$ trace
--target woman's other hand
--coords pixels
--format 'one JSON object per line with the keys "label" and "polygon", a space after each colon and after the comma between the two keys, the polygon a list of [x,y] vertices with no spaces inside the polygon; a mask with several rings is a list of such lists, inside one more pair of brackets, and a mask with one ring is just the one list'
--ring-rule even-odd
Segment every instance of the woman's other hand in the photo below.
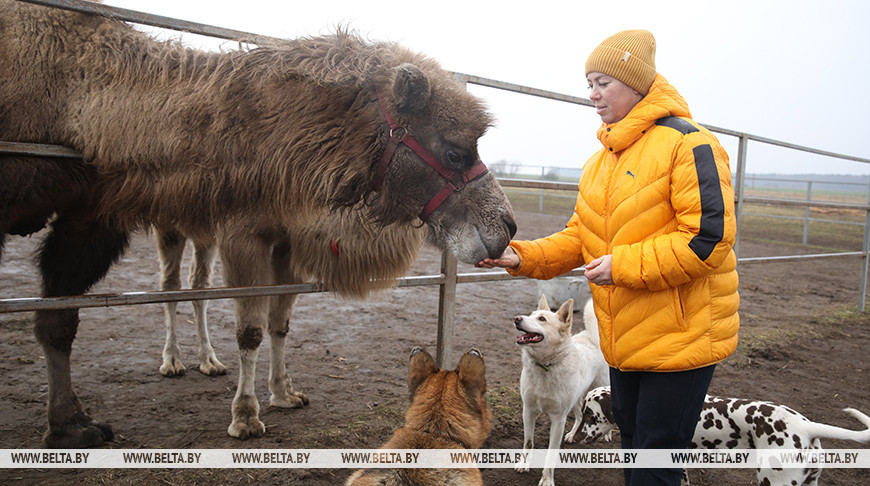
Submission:
{"label": "woman's other hand", "polygon": [[585,275],[589,282],[602,286],[605,285],[613,285],[614,283],[612,279],[612,255],[607,254],[588,263],[586,267]]}

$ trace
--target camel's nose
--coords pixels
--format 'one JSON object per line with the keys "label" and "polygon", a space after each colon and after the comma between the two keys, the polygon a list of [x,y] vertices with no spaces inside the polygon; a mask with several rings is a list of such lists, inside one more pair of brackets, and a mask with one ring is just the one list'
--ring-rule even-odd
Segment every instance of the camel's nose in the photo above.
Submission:
{"label": "camel's nose", "polygon": [[502,218],[508,229],[510,240],[514,237],[517,231],[517,225],[515,220],[512,214],[506,214]]}

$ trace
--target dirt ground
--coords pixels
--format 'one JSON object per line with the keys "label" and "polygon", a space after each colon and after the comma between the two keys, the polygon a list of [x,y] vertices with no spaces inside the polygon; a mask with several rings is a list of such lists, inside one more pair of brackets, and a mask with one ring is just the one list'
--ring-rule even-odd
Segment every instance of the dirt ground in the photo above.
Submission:
{"label": "dirt ground", "polygon": [[[310,406],[293,411],[268,407],[268,352],[262,347],[257,383],[267,435],[243,442],[226,436],[238,370],[232,304],[229,300],[212,301],[209,308],[211,338],[219,358],[230,368],[227,376],[207,377],[194,370],[196,348],[190,303],[178,305],[181,316],[180,343],[189,372],[183,378],[163,378],[158,372],[164,338],[161,305],[85,309],[73,353],[73,380],[79,395],[93,417],[112,424],[117,437],[107,448],[294,448],[378,448],[401,423],[407,400],[407,366],[410,349],[420,344],[435,353],[438,291],[432,287],[400,288],[365,302],[342,301],[328,294],[301,295],[298,300],[287,345],[288,365],[296,387],[309,395]],[[870,368],[870,315],[853,312],[858,302],[859,260],[851,257],[792,262],[740,264],[741,342],[737,352],[717,367],[710,394],[775,401],[792,407],[813,420],[855,429],[861,426],[840,410],[847,406],[870,412],[866,375]],[[484,448],[515,449],[522,447],[521,403],[518,392],[520,361],[511,317],[533,310],[538,295],[535,281],[515,281],[458,285],[453,364],[471,346],[483,352],[494,423]],[[45,425],[46,378],[41,349],[32,335],[32,313],[0,314],[0,449],[39,448]],[[340,485],[351,471],[338,469],[104,470],[27,470],[0,470],[1,484],[269,484]],[[159,269],[151,236],[143,233],[94,292],[156,290]],[[0,271],[1,298],[38,296],[38,283],[31,257],[39,239],[9,238]],[[559,469],[555,475],[559,485],[621,485],[620,469]],[[691,470],[693,485],[755,484],[754,470]],[[562,228],[567,218],[518,212],[519,238],[535,238]],[[510,469],[482,470],[487,485],[537,485],[540,470],[521,475]],[[864,470],[826,469],[820,483],[841,485],[868,484]],[[440,252],[425,247],[411,271],[415,275],[438,273]],[[741,257],[800,252],[743,240]],[[549,422],[542,416],[537,423],[537,444],[545,444]],[[824,448],[867,448],[861,444],[823,441]],[[565,449],[617,447],[599,442],[592,445],[562,445]],[[469,266],[461,265],[460,272],[475,271]]]}

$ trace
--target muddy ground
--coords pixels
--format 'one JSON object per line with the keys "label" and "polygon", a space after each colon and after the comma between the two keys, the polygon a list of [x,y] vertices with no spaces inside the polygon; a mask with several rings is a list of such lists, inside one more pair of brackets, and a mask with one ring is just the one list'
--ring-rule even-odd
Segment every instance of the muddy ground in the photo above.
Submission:
{"label": "muddy ground", "polygon": [[[407,363],[410,349],[419,345],[435,352],[438,291],[433,287],[400,288],[364,303],[343,301],[325,293],[299,296],[287,346],[288,365],[296,387],[309,395],[310,406],[295,410],[268,408],[268,352],[260,352],[257,383],[267,435],[243,442],[226,436],[238,368],[231,300],[212,301],[209,313],[212,342],[230,374],[211,378],[194,371],[196,348],[190,303],[181,304],[180,342],[188,372],[185,377],[167,379],[158,374],[164,337],[161,305],[84,309],[73,356],[73,380],[79,395],[93,417],[113,424],[117,439],[105,447],[137,449],[154,448],[378,448],[401,423],[407,400]],[[851,406],[870,413],[866,379],[870,349],[870,315],[853,312],[858,303],[859,259],[846,257],[794,262],[742,264],[739,269],[742,325],[739,351],[719,366],[711,386],[711,394],[767,400],[789,405],[813,420],[850,428],[861,426],[840,410]],[[538,293],[535,281],[460,284],[456,305],[454,364],[468,347],[478,347],[484,355],[494,424],[484,448],[513,449],[522,447],[521,404],[518,393],[520,362],[511,317],[533,310]],[[41,350],[31,332],[31,313],[0,314],[0,448],[39,448],[45,425],[46,376]],[[236,469],[206,470],[28,470],[0,470],[1,484],[271,484],[340,485],[350,470]],[[159,265],[150,235],[143,233],[94,292],[156,290]],[[38,296],[38,284],[31,259],[39,239],[9,238],[0,271],[0,297]],[[555,472],[558,485],[621,485],[621,471],[607,469],[561,470]],[[755,484],[754,471],[709,469],[690,471],[693,485]],[[535,238],[562,228],[567,218],[520,212],[518,238]],[[482,472],[487,485],[537,485],[540,470],[521,475],[509,469],[489,469]],[[867,484],[866,470],[826,469],[820,484]],[[793,253],[802,250],[743,240],[740,257]],[[425,247],[410,273],[417,275],[438,273],[440,253]],[[537,444],[546,444],[549,422],[542,416],[537,423]],[[859,444],[824,441],[825,448],[866,448]],[[567,449],[616,447],[602,443],[591,445],[563,445]],[[474,270],[462,264],[459,272]]]}

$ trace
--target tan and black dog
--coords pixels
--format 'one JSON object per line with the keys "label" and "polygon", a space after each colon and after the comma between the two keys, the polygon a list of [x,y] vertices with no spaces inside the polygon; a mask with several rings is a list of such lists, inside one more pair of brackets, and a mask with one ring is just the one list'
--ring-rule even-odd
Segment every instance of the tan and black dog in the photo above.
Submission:
{"label": "tan and black dog", "polygon": [[[490,432],[492,415],[487,403],[484,359],[478,350],[472,348],[461,359],[456,369],[451,371],[438,369],[432,357],[424,349],[417,347],[411,353],[408,380],[411,402],[406,412],[406,425],[396,430],[391,438],[381,449],[479,449]],[[477,468],[445,469],[422,469],[400,468],[358,470],[346,480],[346,486],[468,486],[483,485],[481,474]]]}

